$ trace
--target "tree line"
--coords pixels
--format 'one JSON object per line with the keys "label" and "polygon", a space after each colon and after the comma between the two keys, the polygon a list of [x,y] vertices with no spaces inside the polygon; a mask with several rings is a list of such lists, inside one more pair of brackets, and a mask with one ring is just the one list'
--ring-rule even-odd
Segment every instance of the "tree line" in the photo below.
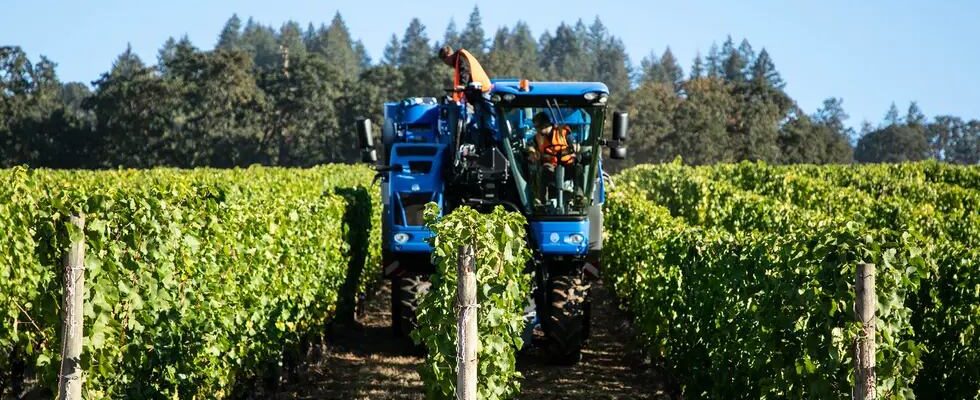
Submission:
{"label": "tree line", "polygon": [[303,26],[291,20],[276,28],[233,16],[226,22],[213,49],[199,49],[186,37],[168,39],[161,47],[154,63],[146,62],[127,48],[92,85],[58,80],[55,63],[43,56],[32,62],[18,46],[0,47],[0,167],[24,164],[37,167],[70,168],[241,166],[256,164],[295,166],[357,161],[353,121],[365,115],[379,121],[382,103],[410,96],[439,96],[450,83],[451,71],[434,56],[443,43],[471,50],[493,76],[549,80],[602,81],[610,87],[613,107],[631,112],[631,163],[660,162],[680,157],[694,164],[760,159],[772,163],[820,163],[883,162],[928,159],[975,164],[980,162],[980,121],[942,115],[927,119],[914,102],[902,117],[894,103],[879,126],[867,124],[857,133],[844,124],[848,117],[839,98],[829,98],[812,114],[805,113],[783,89],[785,84],[766,48],[756,52],[747,39],[737,43],[730,37],[693,60],[687,74],[668,46],[661,54],[652,53],[634,67],[622,42],[599,21],[564,24],[535,38],[528,23],[520,22],[487,34],[476,7],[460,30],[452,21],[440,39],[431,39],[422,22],[413,18],[402,36],[393,35],[379,60],[371,60],[362,42],[354,39],[339,12],[329,24]]}

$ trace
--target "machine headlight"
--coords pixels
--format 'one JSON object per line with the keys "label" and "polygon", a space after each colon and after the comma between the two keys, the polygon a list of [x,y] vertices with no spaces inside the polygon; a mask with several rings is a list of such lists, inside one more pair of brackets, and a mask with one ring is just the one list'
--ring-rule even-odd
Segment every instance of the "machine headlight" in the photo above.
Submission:
{"label": "machine headlight", "polygon": [[503,95],[503,100],[508,102],[513,101],[516,97],[514,94],[508,93]]}
{"label": "machine headlight", "polygon": [[582,243],[585,239],[584,235],[583,235],[579,233],[569,234],[565,239],[566,243],[577,245]]}
{"label": "machine headlight", "polygon": [[589,92],[584,94],[584,99],[587,101],[592,101],[596,99],[598,97],[598,93],[594,92]]}
{"label": "machine headlight", "polygon": [[406,233],[400,232],[395,234],[394,233],[393,239],[396,243],[400,244],[404,244],[405,243],[410,239],[410,235]]}

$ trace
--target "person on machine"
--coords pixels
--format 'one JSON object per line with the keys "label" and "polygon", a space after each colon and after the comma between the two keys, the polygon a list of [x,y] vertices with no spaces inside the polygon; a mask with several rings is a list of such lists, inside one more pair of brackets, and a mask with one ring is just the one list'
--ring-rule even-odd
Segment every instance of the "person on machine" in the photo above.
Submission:
{"label": "person on machine", "polygon": [[491,89],[491,82],[489,77],[477,59],[471,53],[464,49],[460,49],[455,52],[451,46],[445,45],[439,51],[438,56],[443,62],[454,69],[454,78],[453,83],[454,87],[453,100],[460,101],[464,98],[462,89],[470,88],[472,83],[479,84],[481,94],[488,93]]}
{"label": "person on machine", "polygon": [[[575,149],[577,145],[568,143],[569,127],[564,125],[556,125],[547,112],[539,112],[533,117],[532,122],[535,132],[533,146],[528,147],[528,158],[534,164],[540,164],[542,171],[535,176],[535,185],[538,190],[538,199],[549,199],[549,187],[557,188],[565,183],[554,183],[556,167],[560,165],[564,167],[573,165],[575,160]],[[549,184],[541,184],[546,181]]]}
{"label": "person on machine", "polygon": [[534,162],[540,161],[545,168],[553,172],[555,167],[560,164],[566,166],[573,165],[575,158],[575,145],[568,144],[568,138],[569,130],[568,126],[558,126],[554,124],[550,116],[545,112],[539,112],[533,117],[532,121],[535,131],[534,142],[534,146],[529,148],[529,157]]}

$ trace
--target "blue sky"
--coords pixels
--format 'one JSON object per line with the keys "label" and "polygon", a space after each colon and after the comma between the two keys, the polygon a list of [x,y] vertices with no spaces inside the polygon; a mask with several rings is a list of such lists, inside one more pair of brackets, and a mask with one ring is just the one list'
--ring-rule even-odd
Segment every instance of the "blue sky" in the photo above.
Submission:
{"label": "blue sky", "polygon": [[562,22],[582,19],[589,23],[598,15],[611,32],[623,40],[635,65],[651,51],[661,52],[669,44],[687,72],[697,51],[705,53],[713,42],[721,42],[730,33],[737,41],[746,36],[757,51],[766,46],[787,83],[786,90],[808,112],[814,112],[826,97],[842,97],[853,127],[865,120],[878,123],[893,100],[903,113],[913,99],[927,115],[948,114],[980,119],[980,2],[963,0],[927,1],[736,1],[598,2],[593,0],[460,2],[352,0],[328,1],[277,0],[201,1],[175,0],[150,2],[113,0],[82,2],[42,0],[7,0],[0,14],[0,45],[21,45],[33,59],[42,53],[58,63],[58,73],[63,80],[92,82],[128,44],[146,61],[155,61],[156,51],[169,36],[187,35],[199,48],[213,47],[220,29],[232,13],[277,26],[290,19],[305,23],[326,23],[340,10],[355,37],[362,39],[375,61],[392,33],[402,34],[412,16],[421,18],[431,39],[440,39],[451,17],[461,28],[475,4],[479,4],[486,34],[521,19],[528,22],[537,36]]}

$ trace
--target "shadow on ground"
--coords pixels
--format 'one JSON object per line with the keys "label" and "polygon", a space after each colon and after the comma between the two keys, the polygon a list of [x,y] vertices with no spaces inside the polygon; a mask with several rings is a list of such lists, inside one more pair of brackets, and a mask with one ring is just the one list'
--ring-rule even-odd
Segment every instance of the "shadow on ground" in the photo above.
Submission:
{"label": "shadow on ground", "polygon": [[413,348],[406,343],[395,340],[391,332],[389,303],[390,289],[387,283],[378,292],[369,296],[363,316],[356,321],[333,325],[327,335],[327,344],[319,347],[301,367],[300,379],[295,383],[286,386],[276,399],[424,399],[424,394],[417,367],[424,359],[412,353]]}
{"label": "shadow on ground", "polygon": [[[424,392],[417,368],[424,359],[412,353],[411,345],[394,340],[391,333],[388,301],[390,289],[386,283],[378,292],[369,297],[362,317],[351,323],[333,326],[327,336],[327,344],[314,349],[300,368],[299,379],[286,385],[275,399],[424,399]],[[627,316],[617,308],[612,294],[600,286],[596,290],[592,336],[587,345],[581,362],[573,366],[555,366],[547,363],[543,355],[531,347],[518,357],[518,368],[525,377],[519,399],[669,399],[673,397],[659,369],[643,362],[641,353],[635,350]]]}
{"label": "shadow on ground", "polygon": [[614,296],[600,284],[594,287],[593,319],[591,336],[583,351],[582,361],[572,366],[558,366],[549,364],[545,356],[533,346],[518,357],[518,368],[525,378],[522,384],[521,399],[671,399],[670,391],[660,370],[644,362],[642,353],[636,347],[628,317],[616,305]]}

